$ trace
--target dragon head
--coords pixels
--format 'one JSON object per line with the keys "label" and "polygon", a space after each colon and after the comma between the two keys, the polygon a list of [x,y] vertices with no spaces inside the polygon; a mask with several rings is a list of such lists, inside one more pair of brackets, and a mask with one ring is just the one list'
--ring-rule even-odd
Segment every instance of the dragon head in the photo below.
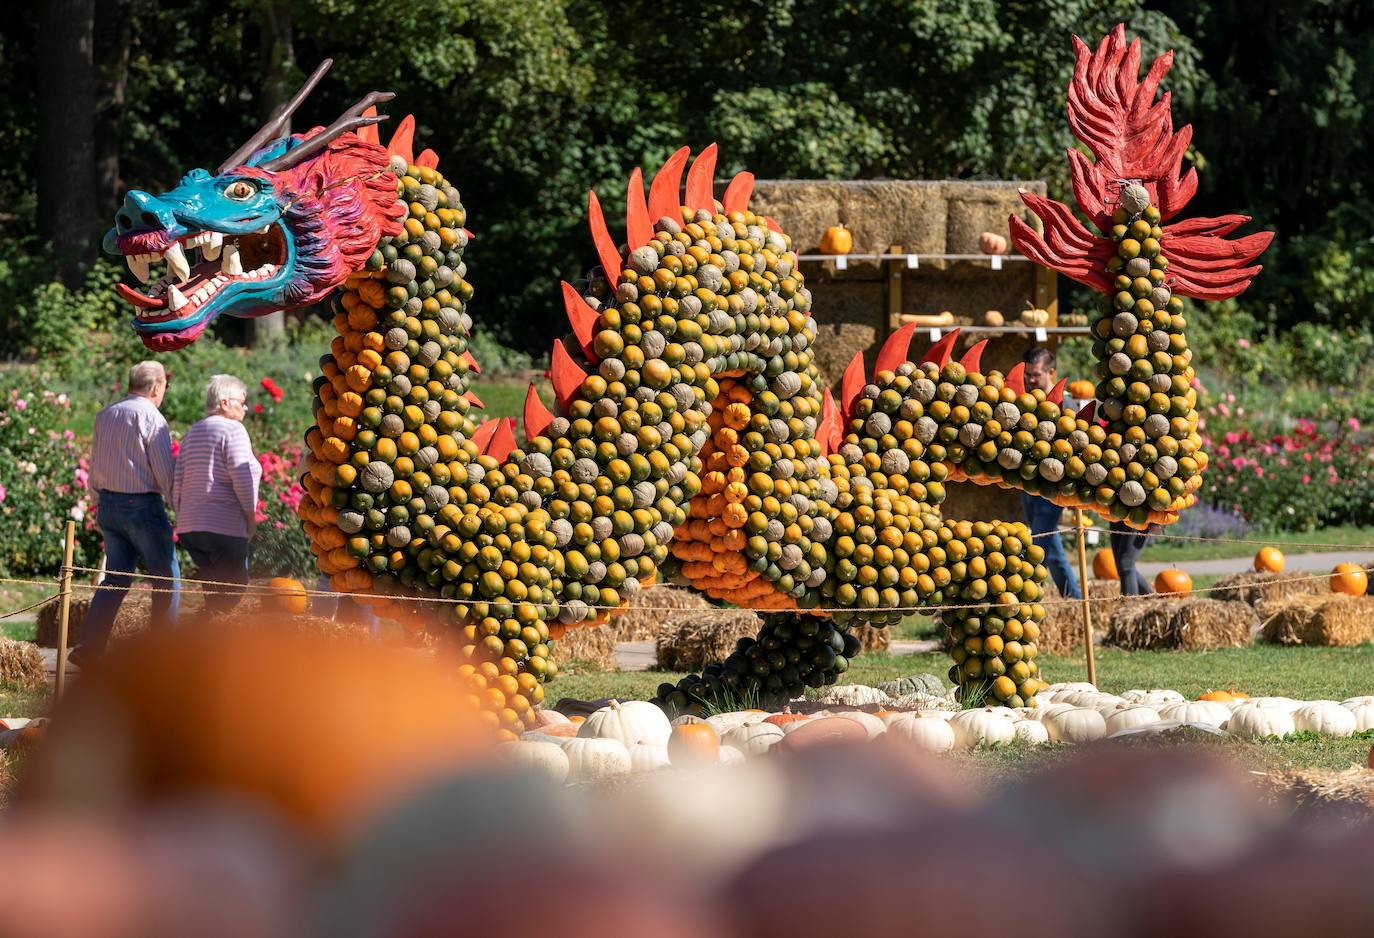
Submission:
{"label": "dragon head", "polygon": [[[219,314],[251,318],[316,302],[364,265],[382,238],[399,232],[404,209],[396,199],[396,182],[386,149],[375,142],[375,104],[393,97],[386,93],[370,93],[330,126],[299,135],[282,135],[288,119],[332,64],[327,59],[288,103],[214,173],[199,167],[188,172],[174,189],[159,194],[130,190],[102,244],[106,252],[123,256],[142,288],[119,284],[119,294],[137,308],[133,326],[148,349],[167,352],[191,344]],[[166,275],[156,276],[151,266],[165,261]]]}

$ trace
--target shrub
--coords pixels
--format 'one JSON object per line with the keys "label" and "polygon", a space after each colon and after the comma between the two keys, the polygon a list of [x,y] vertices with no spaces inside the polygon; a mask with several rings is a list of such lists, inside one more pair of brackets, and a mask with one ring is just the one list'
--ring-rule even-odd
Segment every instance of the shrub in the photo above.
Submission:
{"label": "shrub", "polygon": [[315,561],[295,510],[306,492],[297,480],[301,470],[302,452],[298,446],[282,446],[275,451],[267,450],[258,454],[263,473],[257,517],[258,527],[251,543],[250,572],[254,577],[288,576],[312,578],[316,571]]}

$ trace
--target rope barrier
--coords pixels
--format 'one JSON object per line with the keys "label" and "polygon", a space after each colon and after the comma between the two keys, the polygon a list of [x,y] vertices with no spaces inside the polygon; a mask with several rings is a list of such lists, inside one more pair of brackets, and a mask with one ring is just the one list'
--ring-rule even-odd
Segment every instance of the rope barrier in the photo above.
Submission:
{"label": "rope barrier", "polygon": [[[64,593],[60,592],[54,595],[44,598],[21,608],[2,613],[0,613],[0,620],[11,618],[41,607],[52,601],[61,599]],[[7,580],[0,580],[0,582],[12,582]]]}

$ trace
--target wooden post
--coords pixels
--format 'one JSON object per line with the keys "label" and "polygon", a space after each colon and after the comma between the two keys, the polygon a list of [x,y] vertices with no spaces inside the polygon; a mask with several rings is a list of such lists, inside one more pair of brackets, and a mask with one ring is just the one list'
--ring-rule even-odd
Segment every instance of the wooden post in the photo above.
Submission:
{"label": "wooden post", "polygon": [[1087,559],[1084,516],[1082,509],[1075,509],[1075,520],[1080,582],[1082,596],[1083,636],[1086,654],[1088,683],[1096,685],[1095,653],[1089,594],[1089,571]]}
{"label": "wooden post", "polygon": [[60,699],[63,693],[65,684],[69,618],[70,613],[75,535],[75,521],[69,520],[66,525],[63,565],[61,571],[60,611],[56,671],[55,696]]}

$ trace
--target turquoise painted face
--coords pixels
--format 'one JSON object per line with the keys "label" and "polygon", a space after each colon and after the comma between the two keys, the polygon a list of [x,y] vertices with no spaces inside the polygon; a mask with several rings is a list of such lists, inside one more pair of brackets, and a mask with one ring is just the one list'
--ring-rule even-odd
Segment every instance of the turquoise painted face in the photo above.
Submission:
{"label": "turquoise painted face", "polygon": [[[194,341],[219,314],[254,318],[286,307],[297,272],[297,243],[283,216],[286,211],[266,174],[241,167],[217,176],[199,167],[186,174],[175,189],[156,195],[138,190],[129,191],[102,243],[106,252],[123,256],[142,288],[119,284],[119,294],[136,308],[133,326],[150,350],[165,351],[183,347]],[[285,140],[273,151],[284,149]],[[273,154],[263,153],[256,162]]]}

